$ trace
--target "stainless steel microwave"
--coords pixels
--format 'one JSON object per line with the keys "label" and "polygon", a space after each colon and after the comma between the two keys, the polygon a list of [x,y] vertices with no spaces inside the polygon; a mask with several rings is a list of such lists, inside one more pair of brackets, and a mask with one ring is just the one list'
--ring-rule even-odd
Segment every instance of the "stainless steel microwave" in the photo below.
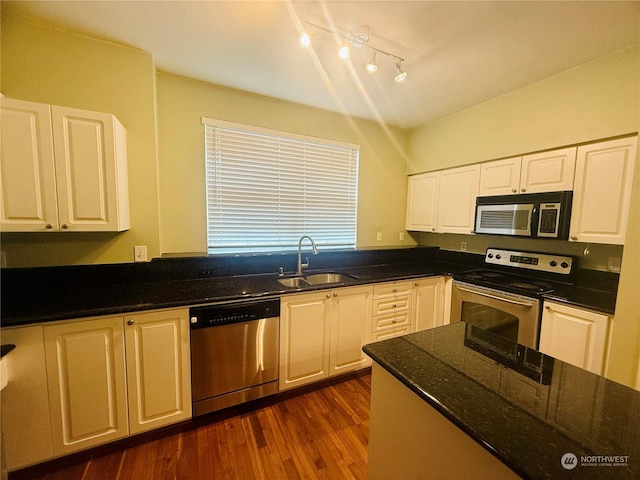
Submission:
{"label": "stainless steel microwave", "polygon": [[476,198],[476,210],[474,230],[476,234],[488,234],[517,236],[537,238],[561,239],[566,240],[569,236],[569,232],[572,196],[572,191],[480,197]]}

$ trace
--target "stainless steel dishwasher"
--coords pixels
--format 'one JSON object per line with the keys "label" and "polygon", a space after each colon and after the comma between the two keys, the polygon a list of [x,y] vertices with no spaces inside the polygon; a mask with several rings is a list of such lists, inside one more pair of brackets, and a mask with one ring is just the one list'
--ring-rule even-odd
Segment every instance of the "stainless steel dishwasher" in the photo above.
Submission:
{"label": "stainless steel dishwasher", "polygon": [[278,352],[280,299],[228,303],[190,308],[193,416],[197,416],[276,393],[278,389],[278,370],[279,356]]}

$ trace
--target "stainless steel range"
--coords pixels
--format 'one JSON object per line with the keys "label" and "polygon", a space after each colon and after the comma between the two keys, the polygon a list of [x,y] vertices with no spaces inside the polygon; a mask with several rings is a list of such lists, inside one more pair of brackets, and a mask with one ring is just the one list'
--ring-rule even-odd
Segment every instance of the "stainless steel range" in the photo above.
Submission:
{"label": "stainless steel range", "polygon": [[541,311],[541,295],[551,292],[561,284],[571,283],[573,261],[572,257],[490,248],[485,253],[485,268],[461,273],[454,275],[452,295],[451,322],[462,321],[503,336],[513,341],[532,348],[538,349]]}

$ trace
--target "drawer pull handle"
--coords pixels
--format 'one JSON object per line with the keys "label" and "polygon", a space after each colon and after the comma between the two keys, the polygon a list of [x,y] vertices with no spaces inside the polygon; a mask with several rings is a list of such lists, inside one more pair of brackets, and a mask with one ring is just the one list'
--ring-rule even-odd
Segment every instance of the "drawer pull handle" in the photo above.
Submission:
{"label": "drawer pull handle", "polygon": [[393,308],[397,308],[397,304],[393,304],[392,306]]}

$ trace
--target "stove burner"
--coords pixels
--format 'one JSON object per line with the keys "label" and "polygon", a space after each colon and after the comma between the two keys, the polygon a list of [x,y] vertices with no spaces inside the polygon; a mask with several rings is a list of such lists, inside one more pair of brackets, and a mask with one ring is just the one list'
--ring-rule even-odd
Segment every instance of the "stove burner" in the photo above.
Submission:
{"label": "stove burner", "polygon": [[486,278],[498,279],[499,278],[504,278],[504,275],[500,273],[487,271],[489,272],[483,272],[482,275]]}
{"label": "stove burner", "polygon": [[470,272],[460,275],[461,279],[465,278],[468,282],[483,284],[497,288],[508,288],[535,293],[548,293],[554,290],[553,285],[544,281],[533,278],[486,270],[482,271],[483,270]]}
{"label": "stove burner", "polygon": [[514,288],[518,288],[526,290],[537,291],[543,291],[543,288],[537,285],[529,283],[519,282],[512,282],[514,283],[509,283],[507,286]]}

